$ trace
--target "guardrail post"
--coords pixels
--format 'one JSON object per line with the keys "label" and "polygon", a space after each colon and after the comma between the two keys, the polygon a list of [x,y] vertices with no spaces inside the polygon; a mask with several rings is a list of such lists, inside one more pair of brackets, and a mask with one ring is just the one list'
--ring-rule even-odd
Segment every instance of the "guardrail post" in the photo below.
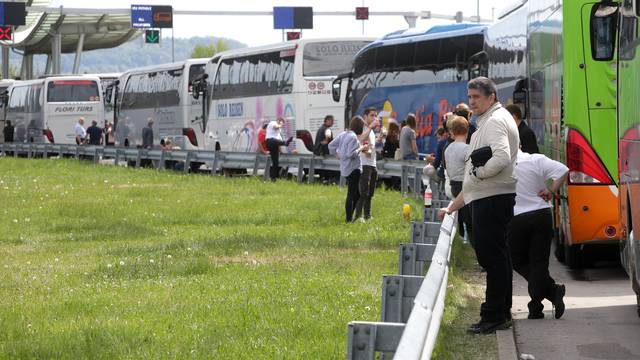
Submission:
{"label": "guardrail post", "polygon": [[406,195],[408,192],[408,166],[406,165],[402,165],[401,168],[401,191],[402,195]]}
{"label": "guardrail post", "polygon": [[80,157],[80,147],[78,146],[76,146],[75,151],[75,158],[77,161]]}
{"label": "guardrail post", "polygon": [[[164,154],[166,153],[165,150],[162,150],[160,155],[160,159],[158,163],[157,168],[158,170],[162,170],[166,169],[165,162],[166,162],[165,159],[166,155]],[[147,154],[148,156],[148,151]]]}
{"label": "guardrail post", "polygon": [[135,166],[136,169],[140,168],[141,165],[142,151],[141,149],[138,149],[136,157]]}
{"label": "guardrail post", "polygon": [[114,161],[114,165],[117,166],[119,165],[120,156],[120,152],[119,149],[116,148],[115,151]]}
{"label": "guardrail post", "polygon": [[308,183],[312,184],[313,183],[315,182],[315,165],[316,159],[314,155],[310,160],[308,176]]}
{"label": "guardrail post", "polygon": [[360,360],[374,360],[376,352],[384,352],[391,353],[395,352],[399,343],[406,324],[398,323],[355,322],[351,322],[348,326],[348,340],[347,359]]}
{"label": "guardrail post", "polygon": [[382,288],[382,312],[381,320],[384,322],[389,322],[406,323],[413,307],[413,301],[418,292],[424,278],[421,276],[388,275],[383,277]]}
{"label": "guardrail post", "polygon": [[400,244],[399,265],[399,275],[423,276],[426,266],[431,260],[437,244],[420,244],[413,243],[409,244]]}
{"label": "guardrail post", "polygon": [[300,184],[303,182],[304,176],[304,163],[303,158],[299,158],[298,161],[297,181],[298,184]]}
{"label": "guardrail post", "polygon": [[422,192],[422,185],[423,187],[422,178],[422,170],[423,169],[418,166],[417,165],[414,169],[414,191],[415,195],[419,198]]}
{"label": "guardrail post", "polygon": [[341,187],[345,187],[346,185],[346,177],[340,176],[340,181],[339,186]]}
{"label": "guardrail post", "polygon": [[48,145],[46,144],[44,144],[43,149],[43,159],[47,159],[48,157]]}
{"label": "guardrail post", "polygon": [[214,176],[216,175],[218,166],[220,153],[217,151],[215,152],[214,153],[214,157],[211,168],[211,175]]}
{"label": "guardrail post", "polygon": [[258,170],[261,157],[261,155],[257,153],[256,153],[254,162],[253,171],[252,169],[253,176],[257,176],[258,174]]}
{"label": "guardrail post", "polygon": [[265,181],[269,180],[270,178],[270,174],[271,158],[272,157],[268,156],[265,161],[265,165],[263,177]]}
{"label": "guardrail post", "polygon": [[184,173],[186,173],[188,174],[190,170],[192,159],[192,155],[193,157],[192,151],[188,151],[186,157],[184,169]]}
{"label": "guardrail post", "polygon": [[31,143],[27,145],[27,158],[30,159],[32,158],[32,145]]}
{"label": "guardrail post", "polygon": [[14,145],[14,150],[13,154],[16,159],[18,156],[18,151],[19,147],[16,143],[16,145]]}
{"label": "guardrail post", "polygon": [[94,148],[94,153],[93,158],[94,164],[99,164],[100,157],[99,156],[99,148],[97,147]]}

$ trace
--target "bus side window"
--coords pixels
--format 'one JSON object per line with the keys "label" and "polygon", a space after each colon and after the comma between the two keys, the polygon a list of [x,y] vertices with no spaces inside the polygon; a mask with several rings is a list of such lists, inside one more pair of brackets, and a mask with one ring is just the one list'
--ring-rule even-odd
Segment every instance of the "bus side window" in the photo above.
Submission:
{"label": "bus side window", "polygon": [[620,40],[619,47],[620,47],[619,60],[633,60],[635,57],[636,48],[638,44],[637,27],[637,18],[633,12],[631,12],[630,4],[626,4],[622,9],[621,13],[620,32],[619,36]]}
{"label": "bus side window", "polygon": [[618,12],[618,7],[611,4],[604,3],[594,5],[591,17],[591,49],[593,59],[599,61],[609,61],[613,60],[615,51],[617,18]]}

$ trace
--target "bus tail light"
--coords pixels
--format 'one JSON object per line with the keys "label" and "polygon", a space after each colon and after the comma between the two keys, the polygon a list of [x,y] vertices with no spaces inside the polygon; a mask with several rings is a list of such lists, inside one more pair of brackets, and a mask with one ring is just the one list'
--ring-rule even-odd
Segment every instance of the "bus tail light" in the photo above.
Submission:
{"label": "bus tail light", "polygon": [[183,135],[187,137],[192,145],[197,147],[198,145],[198,143],[195,131],[191,128],[183,128]]}
{"label": "bus tail light", "polygon": [[50,143],[54,143],[54,139],[52,131],[49,129],[44,129],[43,132],[43,134],[47,139]]}
{"label": "bus tail light", "polygon": [[567,164],[569,168],[569,184],[592,184],[613,185],[614,183],[606,168],[598,156],[585,138],[577,130],[569,129],[567,141]]}

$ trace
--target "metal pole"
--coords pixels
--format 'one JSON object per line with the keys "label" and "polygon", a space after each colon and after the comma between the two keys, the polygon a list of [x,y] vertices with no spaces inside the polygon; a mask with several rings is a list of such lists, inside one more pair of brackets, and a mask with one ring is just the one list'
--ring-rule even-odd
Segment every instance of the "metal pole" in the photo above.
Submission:
{"label": "metal pole", "polygon": [[10,50],[8,46],[3,46],[2,49],[2,78],[7,80],[10,76],[9,71],[9,66]]}
{"label": "metal pole", "polygon": [[477,22],[480,23],[480,0],[477,0]]}
{"label": "metal pole", "polygon": [[[362,30],[362,34],[364,37],[364,32],[365,22],[364,20],[361,20]],[[365,5],[365,1],[363,0],[362,1],[362,7],[366,6]]]}
{"label": "metal pole", "polygon": [[73,70],[73,74],[79,74],[80,65],[84,42],[85,36],[85,34],[80,34],[78,41]]}
{"label": "metal pole", "polygon": [[174,31],[173,27],[171,31],[172,33],[172,62],[175,62],[175,48],[174,35]]}
{"label": "metal pole", "polygon": [[285,31],[286,30],[282,29],[282,42],[285,42]]}

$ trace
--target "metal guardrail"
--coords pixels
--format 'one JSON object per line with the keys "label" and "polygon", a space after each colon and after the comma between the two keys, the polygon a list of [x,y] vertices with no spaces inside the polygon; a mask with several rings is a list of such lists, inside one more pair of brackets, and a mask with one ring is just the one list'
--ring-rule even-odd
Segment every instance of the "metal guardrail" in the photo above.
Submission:
{"label": "metal guardrail", "polygon": [[[377,352],[389,355],[394,354],[394,359],[413,360],[430,358],[434,347],[443,313],[447,285],[451,245],[456,233],[455,216],[446,215],[441,225],[437,221],[437,209],[448,204],[442,188],[433,184],[433,207],[423,211],[423,221],[412,223],[410,236],[412,243],[400,244],[399,265],[399,275],[384,276],[382,287],[382,322],[351,322],[348,327],[348,342],[347,359],[374,359]],[[183,171],[188,173],[192,163],[205,164],[213,176],[224,169],[251,170],[253,175],[258,175],[258,170],[263,170],[266,178],[270,164],[270,156],[252,153],[147,149],[120,147],[86,146],[28,143],[0,144],[0,155],[33,158],[37,157],[68,156],[78,159],[89,159],[96,163],[105,158],[113,159],[116,165],[123,161],[132,164],[137,168],[142,166],[143,161],[151,161],[157,169],[165,169],[167,161],[184,163]],[[403,193],[418,197],[422,197],[422,162],[395,161],[385,159],[377,162],[379,175],[401,178],[401,189]],[[282,154],[280,161],[281,166],[297,168],[297,182],[303,182],[306,169],[308,182],[313,183],[315,170],[328,170],[339,171],[339,159],[318,157],[312,155]],[[424,269],[429,266],[424,278]]]}
{"label": "metal guardrail", "polygon": [[[261,154],[242,152],[231,152],[192,150],[180,150],[142,149],[127,147],[82,146],[59,144],[29,143],[2,143],[0,147],[0,153],[10,153],[14,156],[38,157],[67,156],[90,158],[98,163],[101,158],[112,158],[118,164],[123,161],[135,163],[135,167],[140,167],[144,161],[152,161],[158,169],[165,169],[167,161],[179,162],[184,164],[184,171],[188,172],[192,163],[205,164],[213,176],[224,169],[233,170],[251,170],[252,175],[258,175],[258,170],[268,170],[270,166],[270,156]],[[379,176],[386,177],[399,177],[401,181],[401,191],[405,194],[422,196],[422,170],[425,162],[419,161],[398,161],[387,159],[377,160],[377,168]],[[303,182],[306,174],[309,183],[314,183],[316,170],[329,170],[339,172],[340,168],[339,160],[334,157],[322,157],[304,154],[280,154],[280,167],[296,168],[298,182]],[[269,172],[265,171],[265,179]]]}
{"label": "metal guardrail", "polygon": [[[383,277],[382,292],[381,322],[351,322],[348,327],[348,338],[347,359],[375,359],[376,353],[382,353],[381,357],[407,360],[430,359],[433,351],[442,319],[448,279],[449,262],[452,242],[456,234],[457,214],[445,216],[442,223],[436,222],[438,209],[447,205],[448,201],[440,200],[433,203],[432,207],[424,210],[422,222],[412,222],[410,235],[411,243],[401,244],[399,254],[399,275],[388,275]],[[433,185],[434,197],[442,198],[442,189]],[[422,276],[427,267],[426,276]]]}

